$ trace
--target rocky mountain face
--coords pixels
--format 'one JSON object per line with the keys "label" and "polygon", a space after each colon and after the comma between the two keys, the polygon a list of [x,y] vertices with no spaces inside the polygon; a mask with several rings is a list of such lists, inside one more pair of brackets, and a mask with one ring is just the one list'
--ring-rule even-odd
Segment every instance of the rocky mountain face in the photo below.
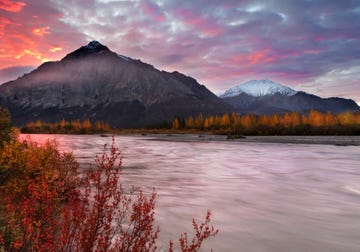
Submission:
{"label": "rocky mountain face", "polygon": [[236,112],[243,114],[253,113],[254,114],[264,114],[283,113],[293,111],[297,111],[303,113],[309,112],[312,108],[322,112],[330,111],[335,114],[347,111],[360,111],[360,107],[353,100],[334,97],[332,98],[321,98],[317,96],[303,92],[294,90],[278,83],[275,83],[269,80],[253,80],[229,89],[219,97],[226,103],[233,107]]}
{"label": "rocky mountain face", "polygon": [[151,65],[112,52],[105,46],[93,40],[88,45],[84,46],[65,56],[61,61],[44,63],[35,70],[16,80],[8,82],[0,86],[0,103],[8,107],[11,112],[15,124],[20,125],[39,119],[50,122],[57,121],[63,118],[67,120],[82,119],[100,120],[111,124],[116,127],[140,127],[154,125],[167,121],[171,121],[175,116],[188,116],[202,113],[207,114],[222,113],[231,109],[204,86],[200,84],[194,79],[177,72],[171,73],[157,70]]}

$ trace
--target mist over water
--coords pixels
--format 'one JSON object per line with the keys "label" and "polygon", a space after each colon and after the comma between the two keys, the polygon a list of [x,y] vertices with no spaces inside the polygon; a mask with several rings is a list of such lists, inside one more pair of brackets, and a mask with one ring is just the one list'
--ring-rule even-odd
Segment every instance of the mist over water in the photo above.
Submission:
{"label": "mist over water", "polygon": [[[166,248],[169,239],[176,241],[182,231],[191,231],[191,221],[193,217],[202,220],[205,216],[207,208],[211,210],[213,223],[220,231],[219,235],[206,242],[205,250],[212,247],[217,251],[360,251],[360,146],[347,146],[271,143],[248,143],[225,141],[161,141],[155,138],[144,136],[116,136],[116,144],[123,153],[123,167],[121,181],[127,187],[141,188],[150,192],[154,186],[158,193],[155,219],[160,226],[160,247]],[[58,140],[60,150],[72,152],[84,168],[93,163],[96,154],[102,154],[103,144],[111,144],[111,138],[104,138],[97,135],[30,135],[32,140],[42,142],[49,138]]]}

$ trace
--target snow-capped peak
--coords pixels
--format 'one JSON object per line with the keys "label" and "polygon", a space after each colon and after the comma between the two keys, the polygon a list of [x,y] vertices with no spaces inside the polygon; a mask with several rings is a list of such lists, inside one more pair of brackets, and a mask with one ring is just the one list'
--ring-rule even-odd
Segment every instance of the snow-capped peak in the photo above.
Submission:
{"label": "snow-capped peak", "polygon": [[296,91],[288,87],[270,80],[252,80],[233,87],[225,91],[220,97],[230,97],[238,95],[242,93],[244,93],[251,96],[255,96],[257,97],[262,96],[273,95],[277,93],[279,93],[283,95],[291,96],[297,93]]}

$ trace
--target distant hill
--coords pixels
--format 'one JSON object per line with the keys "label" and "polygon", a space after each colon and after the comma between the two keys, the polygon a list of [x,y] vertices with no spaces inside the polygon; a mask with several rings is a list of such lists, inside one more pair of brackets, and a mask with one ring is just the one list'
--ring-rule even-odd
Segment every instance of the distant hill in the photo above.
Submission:
{"label": "distant hill", "polygon": [[208,114],[221,113],[231,110],[223,101],[194,79],[178,72],[171,73],[157,70],[153,66],[113,52],[95,40],[67,55],[62,60],[55,62],[46,62],[30,73],[16,80],[5,83],[0,86],[0,103],[8,107],[11,112],[14,123],[18,125],[22,125],[29,121],[34,121],[38,119],[49,122],[59,121],[63,118],[67,120],[82,119],[100,120],[108,123],[116,127],[141,127],[159,124],[165,121],[170,121],[176,116],[185,117],[201,113]]}
{"label": "distant hill", "polygon": [[236,112],[244,114],[252,113],[255,114],[266,114],[281,113],[295,111],[305,113],[312,109],[315,109],[322,112],[326,112],[329,111],[336,114],[341,112],[350,111],[360,111],[360,107],[353,100],[335,97],[331,98],[321,98],[317,96],[300,91],[296,91],[284,85],[267,80],[254,80],[238,85],[227,90],[219,97],[228,104],[233,107]]}

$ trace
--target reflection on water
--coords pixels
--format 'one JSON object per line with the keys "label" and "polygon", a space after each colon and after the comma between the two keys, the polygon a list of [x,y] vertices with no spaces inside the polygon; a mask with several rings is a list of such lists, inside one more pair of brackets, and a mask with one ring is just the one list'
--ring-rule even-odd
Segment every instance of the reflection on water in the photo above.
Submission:
{"label": "reflection on water", "polygon": [[[306,145],[302,144],[247,143],[222,141],[194,142],[160,141],[148,137],[116,136],[116,143],[122,151],[123,157],[122,183],[128,186],[140,187],[149,191],[156,186],[158,194],[156,218],[161,230],[160,239],[166,243],[170,239],[177,240],[181,231],[191,231],[191,218],[203,218],[207,209],[211,209],[213,214],[213,223],[221,230],[217,237],[206,243],[207,247],[211,247],[219,251],[360,251],[360,146]],[[111,144],[111,139],[97,136],[51,135],[30,135],[33,140],[41,142],[48,138],[54,138],[58,141],[60,150],[72,151],[82,164],[93,163],[94,156],[101,153],[104,144]]]}

